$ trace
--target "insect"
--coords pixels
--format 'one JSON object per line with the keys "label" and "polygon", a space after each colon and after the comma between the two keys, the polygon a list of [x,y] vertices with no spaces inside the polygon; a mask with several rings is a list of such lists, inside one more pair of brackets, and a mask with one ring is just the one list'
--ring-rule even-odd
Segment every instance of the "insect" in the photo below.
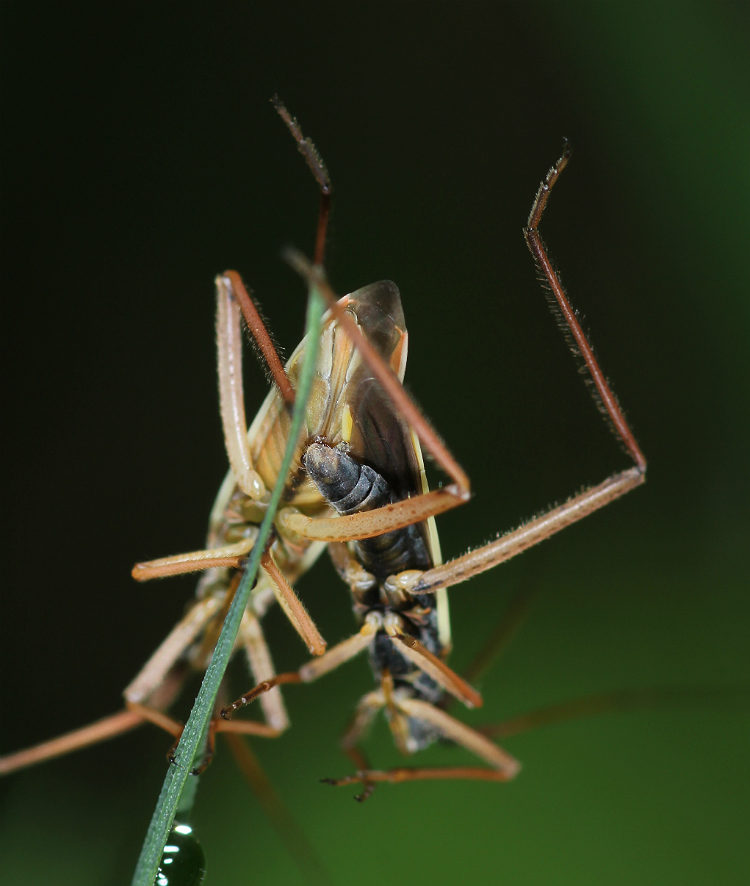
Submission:
{"label": "insect", "polygon": [[[284,509],[278,521],[288,532],[327,543],[338,572],[350,588],[359,632],[297,670],[264,681],[220,712],[225,719],[283,683],[312,682],[367,649],[378,688],[362,697],[341,745],[358,768],[353,776],[325,781],[336,786],[361,781],[365,789],[356,799],[365,800],[377,782],[446,778],[508,780],[517,774],[519,763],[480,732],[469,728],[443,710],[446,693],[470,707],[481,705],[481,695],[445,663],[452,644],[445,589],[500,564],[644,482],[646,462],[569,303],[537,231],[550,191],[570,158],[568,144],[540,186],[524,232],[529,249],[549,285],[578,352],[590,374],[602,407],[636,466],[615,475],[495,541],[443,565],[433,517],[469,498],[469,480],[401,388],[406,332],[398,291],[392,283],[382,282],[338,301],[319,270],[297,254],[290,257],[301,273],[326,293],[332,313],[362,354],[373,377],[358,378],[340,437],[311,440],[302,459],[308,477],[337,512],[337,518],[312,518]],[[488,765],[443,768],[401,767],[384,771],[370,769],[359,745],[379,711],[383,710],[398,748],[407,755],[445,738],[466,748]],[[426,485],[420,441],[455,483],[429,493]],[[358,316],[376,306],[380,315],[376,348],[371,329]]]}
{"label": "insect", "polygon": [[[550,287],[609,418],[635,465],[486,545],[443,565],[433,518],[470,499],[469,479],[402,387],[409,341],[398,291],[393,283],[380,282],[337,300],[322,272],[331,187],[320,156],[279,101],[275,103],[319,183],[321,199],[313,264],[294,252],[289,260],[325,294],[331,308],[323,323],[314,389],[275,523],[276,536],[262,557],[263,570],[242,621],[239,644],[247,656],[255,688],[221,711],[211,730],[275,737],[290,724],[278,686],[315,680],[367,649],[378,686],[362,698],[343,743],[358,772],[332,784],[364,783],[363,799],[377,782],[437,778],[507,780],[516,774],[519,763],[498,745],[443,711],[445,692],[471,707],[481,704],[481,695],[445,663],[452,646],[446,589],[507,560],[640,485],[644,481],[646,462],[549,262],[537,230],[550,192],[569,159],[568,146],[539,188],[525,232],[527,243]],[[165,713],[182,686],[187,669],[204,669],[264,514],[287,438],[296,379],[304,340],[284,367],[239,275],[230,270],[217,278],[217,330],[222,423],[231,468],[212,510],[206,549],[136,565],[132,574],[140,580],[202,570],[196,601],[124,692],[127,709],[86,728],[0,760],[2,773],[103,740],[149,720],[177,736],[182,728]],[[326,548],[350,589],[360,631],[327,651],[326,642],[291,587]],[[402,767],[385,771],[371,770],[358,744],[381,709],[385,714],[398,748],[411,754],[439,738],[449,739],[475,754],[486,765],[434,769]],[[315,657],[297,671],[277,675],[259,623],[276,600]],[[252,333],[275,384],[251,425],[246,428],[241,371],[241,316]],[[453,482],[430,492],[425,480],[422,445]],[[258,698],[265,721],[231,719],[233,712]]]}

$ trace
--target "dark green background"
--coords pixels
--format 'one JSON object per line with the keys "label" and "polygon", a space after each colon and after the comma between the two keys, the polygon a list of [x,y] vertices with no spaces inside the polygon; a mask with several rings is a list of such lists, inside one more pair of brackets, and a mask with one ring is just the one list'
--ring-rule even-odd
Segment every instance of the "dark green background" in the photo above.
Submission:
{"label": "dark green background", "polygon": [[[3,421],[2,750],[26,746],[119,709],[120,692],[180,615],[195,585],[190,578],[138,586],[128,577],[132,562],[201,546],[209,508],[226,468],[217,409],[212,322],[214,274],[235,266],[255,289],[281,343],[293,348],[303,326],[304,288],[278,257],[285,243],[311,250],[317,202],[314,184],[267,100],[277,90],[324,153],[337,190],[327,266],[339,292],[389,277],[400,285],[411,335],[408,383],[473,479],[475,497],[469,506],[440,520],[444,552],[454,556],[628,463],[595,411],[546,306],[520,233],[539,181],[569,136],[575,153],[543,224],[545,238],[651,463],[648,485],[521,559],[452,592],[457,669],[476,654],[515,588],[530,577],[543,593],[511,652],[481,682],[486,707],[465,717],[477,724],[591,692],[627,687],[748,683],[748,362],[750,315],[747,278],[750,106],[747,7],[743,4],[224,4],[6,4],[2,24]],[[545,729],[506,742],[525,766],[513,784],[431,783],[382,788],[362,807],[317,779],[350,771],[336,740],[359,696],[373,684],[364,660],[310,687],[286,691],[294,727],[278,742],[254,742],[264,765],[337,884],[402,882],[554,884],[740,884],[748,870],[748,706],[612,715]],[[0,877],[7,883],[116,884],[127,883],[164,774],[167,737],[147,729],[3,781]],[[304,882],[224,750],[203,780],[194,819],[210,864],[207,884]],[[353,627],[345,589],[323,561],[300,587],[327,640],[343,639]],[[266,628],[279,668],[296,667],[306,656],[278,611]],[[378,727],[368,748],[378,766],[400,764],[385,728]],[[250,413],[264,397],[262,374],[252,364],[246,372]],[[422,755],[425,764],[470,762],[467,753],[444,747]]]}

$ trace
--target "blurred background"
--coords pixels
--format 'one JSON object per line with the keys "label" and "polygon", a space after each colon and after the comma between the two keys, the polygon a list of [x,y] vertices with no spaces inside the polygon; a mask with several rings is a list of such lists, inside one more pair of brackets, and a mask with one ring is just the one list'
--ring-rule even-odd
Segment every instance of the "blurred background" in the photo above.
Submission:
{"label": "blurred background", "polygon": [[[208,512],[226,470],[214,380],[213,277],[231,266],[252,286],[287,354],[302,335],[305,288],[278,256],[286,243],[313,250],[317,187],[267,99],[277,90],[326,159],[336,188],[327,270],[341,294],[383,277],[399,283],[411,336],[407,382],[473,480],[473,502],[439,521],[445,556],[459,554],[629,463],[597,414],[549,312],[521,233],[537,187],[568,136],[575,151],[542,223],[545,240],[651,465],[647,486],[516,560],[452,591],[456,669],[469,664],[518,588],[532,582],[540,596],[510,651],[480,682],[486,706],[460,716],[477,725],[594,692],[641,687],[750,685],[748,570],[748,242],[750,99],[747,4],[532,3],[5,4],[2,13],[3,415],[2,752],[35,743],[120,709],[122,690],[181,614],[195,587],[190,577],[137,586],[128,575],[133,562],[202,547]],[[547,727],[505,742],[524,768],[511,785],[430,782],[381,788],[360,808],[350,788],[324,788],[317,779],[351,771],[336,742],[359,697],[373,685],[364,659],[311,686],[287,689],[293,728],[281,739],[252,746],[335,884],[381,884],[385,878],[529,884],[739,884],[748,865],[748,703],[617,714]],[[128,884],[163,778],[169,737],[146,729],[10,777],[1,783],[0,876],[6,884]],[[222,746],[201,784],[193,823],[209,858],[207,884],[306,883]],[[321,561],[299,588],[328,642],[340,640],[354,628],[346,592],[329,563]],[[296,668],[307,656],[287,621],[274,610],[266,629],[278,668]],[[401,764],[382,723],[366,746],[377,767]],[[245,375],[250,415],[266,394],[264,377],[250,358]],[[414,762],[460,765],[472,759],[457,748],[432,748]],[[231,685],[242,692],[248,679],[237,669]]]}

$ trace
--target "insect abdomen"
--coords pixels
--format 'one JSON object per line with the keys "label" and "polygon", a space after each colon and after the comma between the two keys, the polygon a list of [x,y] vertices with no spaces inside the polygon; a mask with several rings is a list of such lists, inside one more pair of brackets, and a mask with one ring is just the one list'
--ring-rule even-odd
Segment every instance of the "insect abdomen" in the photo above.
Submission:
{"label": "insect abdomen", "polygon": [[[363,512],[387,505],[397,499],[386,480],[371,467],[359,463],[342,448],[334,448],[322,443],[313,443],[308,448],[303,458],[306,470],[324,498],[342,515]],[[355,542],[357,556],[362,565],[380,581],[407,569],[428,569],[432,565],[425,544],[417,527],[412,525],[376,537]]]}

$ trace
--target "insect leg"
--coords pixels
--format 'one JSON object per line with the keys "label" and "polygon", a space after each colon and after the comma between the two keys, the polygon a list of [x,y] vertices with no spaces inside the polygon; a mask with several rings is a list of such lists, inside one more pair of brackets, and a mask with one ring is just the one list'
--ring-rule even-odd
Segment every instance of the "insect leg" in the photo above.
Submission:
{"label": "insect leg", "polygon": [[363,753],[358,747],[359,742],[366,736],[370,729],[376,715],[384,706],[386,702],[382,690],[379,689],[366,694],[359,702],[354,715],[341,738],[341,747],[359,768],[368,768]]}
{"label": "insect leg", "polygon": [[[0,775],[4,775],[29,766],[114,738],[150,721],[154,722],[154,718],[148,714],[154,709],[128,705],[127,709],[106,717],[91,724],[39,744],[5,756],[0,757]],[[178,693],[182,683],[181,674],[163,676],[159,684],[153,688],[151,700],[158,705],[166,707]],[[165,727],[163,723],[156,723],[174,734],[172,723]]]}
{"label": "insect leg", "polygon": [[401,698],[397,704],[408,716],[427,722],[447,738],[454,741],[481,758],[504,775],[506,779],[514,778],[520,768],[520,763],[505,751],[479,733],[443,711],[426,702],[412,698]]}
{"label": "insect leg", "polygon": [[328,886],[332,881],[296,819],[288,809],[248,744],[239,735],[227,733],[225,739],[243,776],[259,801],[265,813],[300,870],[304,873],[308,882],[324,886]]}
{"label": "insect leg", "polygon": [[280,674],[261,683],[234,702],[221,710],[221,716],[228,721],[236,710],[250,703],[279,684],[290,683],[311,682],[342,665],[366,649],[373,641],[377,632],[382,626],[382,616],[378,613],[370,613],[361,629],[358,633],[336,645],[318,658],[312,660],[301,667],[299,671]]}
{"label": "insect leg", "polygon": [[[290,406],[294,404],[294,392],[270,333],[255,303],[246,288],[238,272],[231,269],[216,277],[217,299],[222,303],[217,306],[217,312],[229,309],[234,302],[241,312],[247,326],[260,351],[267,369],[283,398]],[[239,346],[239,315],[235,309],[231,314],[224,319],[224,324],[229,323],[226,332],[233,349]],[[242,400],[242,382],[240,376],[237,396]],[[241,371],[241,355],[240,362],[232,364]]]}
{"label": "insect leg", "polygon": [[508,605],[499,621],[483,647],[468,666],[461,672],[464,679],[471,682],[475,681],[504,653],[525,620],[538,594],[539,586],[537,582],[527,577]]}
{"label": "insect leg", "polygon": [[180,622],[175,626],[134,679],[126,688],[123,694],[128,702],[138,704],[150,701],[154,693],[163,682],[177,660],[200,634],[212,618],[220,612],[224,603],[219,597],[209,596],[194,604]]}
{"label": "insect leg", "polygon": [[483,702],[480,694],[442,661],[427,649],[415,638],[401,632],[393,633],[389,631],[392,641],[398,645],[398,651],[443,688],[471,708],[481,706]]}
{"label": "insect leg", "polygon": [[[370,770],[369,763],[359,744],[369,731],[376,715],[385,705],[386,701],[382,690],[376,690],[365,695],[360,701],[353,717],[342,736],[340,744],[344,752],[355,765],[360,774]],[[375,783],[362,778],[363,791],[354,798],[361,803],[370,796],[375,788]],[[330,783],[330,779],[321,779],[322,783]]]}
{"label": "insect leg", "polygon": [[374,537],[419,522],[446,511],[462,503],[456,492],[456,487],[452,485],[389,504],[369,511],[345,515],[339,515],[329,518],[308,517],[288,507],[279,512],[278,523],[284,531],[317,541],[340,542]]}
{"label": "insect leg", "polygon": [[130,710],[123,710],[87,726],[26,749],[0,757],[0,775],[4,775],[25,767],[93,745],[125,733],[147,722],[138,712]]}
{"label": "insect leg", "polygon": [[[240,568],[243,560],[252,549],[256,536],[255,532],[251,537],[232,544],[221,547],[176,555],[136,564],[131,573],[136,580],[142,581],[174,575],[203,571],[215,567],[225,567]],[[312,654],[321,655],[327,645],[304,606],[272,559],[271,554],[267,551],[262,556],[261,565],[269,577],[278,601]]]}
{"label": "insect leg", "polygon": [[[635,463],[635,468],[612,476],[598,486],[588,490],[495,543],[470,554],[471,562],[463,560],[454,570],[451,563],[430,571],[429,581],[419,582],[414,591],[423,592],[450,585],[493,566],[535,544],[641,484],[644,480],[646,461],[580,326],[548,257],[538,232],[538,226],[551,189],[568,161],[570,150],[566,150],[542,183],[535,199],[524,234],[535,261],[548,282],[575,344],[590,374],[598,397],[618,436]],[[433,514],[459,503],[463,496],[468,496],[468,481],[435,433],[410,400],[392,371],[379,360],[352,321],[335,304],[335,295],[321,272],[298,252],[288,252],[287,257],[294,268],[323,292],[337,317],[394,404],[414,429],[424,445],[455,482],[455,486],[427,494],[435,497]],[[345,518],[349,522],[334,535],[333,520],[319,524],[317,530],[301,521],[297,515],[289,515],[290,527],[301,534],[312,533],[321,540],[342,541],[365,537],[405,525],[405,514],[410,509],[417,509],[421,495],[391,507],[388,517],[375,510]],[[455,499],[449,503],[439,501],[446,493]]]}
{"label": "insect leg", "polygon": [[270,578],[276,594],[277,599],[287,616],[306,644],[311,654],[322,655],[327,645],[302,603],[297,596],[272,558],[270,551],[266,550],[261,558],[261,566]]}
{"label": "insect leg", "polygon": [[[295,398],[294,391],[265,324],[254,302],[236,271],[228,270],[215,279],[217,294],[217,339],[220,404],[225,441],[230,464],[240,489],[253,500],[261,500],[266,493],[265,485],[253,465],[248,442],[242,375],[242,342],[240,317],[243,317],[265,361],[267,367],[281,395],[288,406],[293,406]],[[321,196],[316,239],[315,260],[319,265],[323,262],[328,218],[330,211],[331,186],[327,170],[313,143],[304,137],[297,123],[280,100],[274,95],[272,102],[296,141],[318,183]]]}
{"label": "insect leg", "polygon": [[133,568],[131,574],[137,581],[143,581],[175,575],[202,571],[215,567],[225,567],[238,568],[253,546],[255,538],[251,537],[232,544],[217,548],[203,550],[170,556],[136,564]]}
{"label": "insect leg", "polygon": [[595,694],[548,706],[525,713],[496,724],[486,724],[478,727],[478,731],[488,737],[504,738],[517,735],[543,726],[556,724],[591,716],[635,711],[658,710],[698,705],[715,705],[721,708],[738,704],[746,706],[750,697],[750,689],[742,684],[704,687],[678,686],[663,686],[618,690]]}
{"label": "insect leg", "polygon": [[397,703],[399,709],[407,716],[426,722],[448,739],[457,743],[487,762],[493,768],[475,767],[401,767],[388,770],[361,770],[353,775],[339,779],[325,779],[325,783],[338,786],[360,782],[364,783],[383,782],[397,783],[414,780],[453,779],[466,779],[500,781],[507,781],[515,777],[521,767],[518,761],[479,732],[467,726],[429,703],[411,698],[400,698]]}
{"label": "insect leg", "polygon": [[243,293],[246,308],[252,307],[255,323],[248,321],[248,325],[259,343],[275,381],[285,398],[294,398],[291,386],[266,329],[256,309],[236,272],[227,272],[216,277],[217,303],[216,328],[220,407],[225,442],[228,458],[239,487],[253,501],[261,500],[266,493],[265,484],[253,466],[247,434],[242,375],[242,355],[241,304],[236,296]]}
{"label": "insect leg", "polygon": [[635,467],[612,476],[602,483],[571,498],[564,504],[547,512],[516,529],[505,534],[498,540],[425,572],[420,576],[410,576],[406,590],[411,593],[431,593],[441,587],[448,587],[460,583],[517,555],[618,498],[643,483],[645,479],[639,468]]}
{"label": "insect leg", "polygon": [[286,249],[283,255],[291,266],[313,286],[317,287],[325,298],[329,308],[352,342],[398,412],[414,430],[422,443],[438,464],[454,481],[452,485],[437,491],[454,499],[452,506],[457,506],[470,498],[470,485],[468,477],[429,422],[409,397],[395,373],[379,356],[357,326],[326,279],[322,269],[312,265],[304,255],[296,250]]}
{"label": "insect leg", "polygon": [[[275,674],[275,670],[269,649],[262,632],[259,620],[247,611],[243,615],[240,630],[240,636],[243,643],[251,674],[256,684],[272,678]],[[266,721],[271,726],[281,731],[289,727],[289,718],[283,700],[280,689],[275,688],[262,696],[260,701]]]}
{"label": "insect leg", "polygon": [[548,283],[575,344],[572,351],[583,359],[604,410],[611,420],[616,434],[622,442],[641,473],[646,473],[646,460],[637,443],[619,404],[600,368],[589,342],[579,323],[561,284],[560,280],[549,259],[538,231],[538,227],[551,190],[568,161],[571,154],[569,144],[565,142],[562,156],[550,170],[538,191],[524,233],[527,244],[538,267]]}

